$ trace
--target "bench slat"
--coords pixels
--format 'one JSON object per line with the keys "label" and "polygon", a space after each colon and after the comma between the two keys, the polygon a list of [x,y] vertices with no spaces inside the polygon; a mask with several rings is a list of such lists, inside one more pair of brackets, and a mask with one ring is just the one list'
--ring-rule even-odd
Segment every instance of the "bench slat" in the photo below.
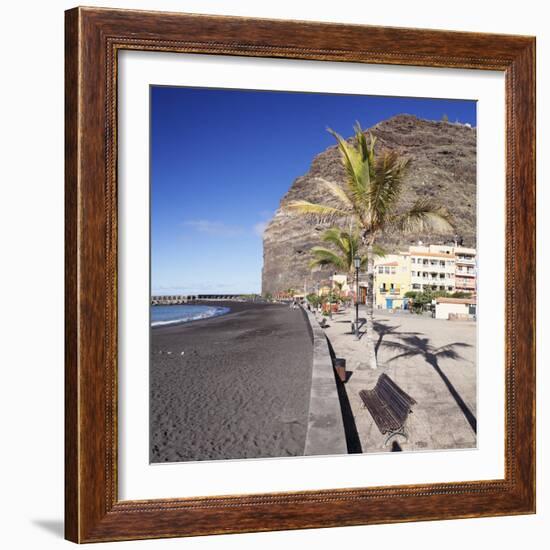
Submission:
{"label": "bench slat", "polygon": [[383,373],[379,378],[374,388],[370,390],[360,390],[359,395],[366,407],[369,411],[381,433],[384,434],[402,429],[409,415],[412,411],[412,407],[417,402],[399,387],[389,376]]}

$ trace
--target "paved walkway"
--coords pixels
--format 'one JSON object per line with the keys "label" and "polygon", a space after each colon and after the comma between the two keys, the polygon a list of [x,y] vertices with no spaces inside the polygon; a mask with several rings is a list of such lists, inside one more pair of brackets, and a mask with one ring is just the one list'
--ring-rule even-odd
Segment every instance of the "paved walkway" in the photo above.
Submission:
{"label": "paved walkway", "polygon": [[[345,385],[353,420],[348,421],[347,429],[355,434],[360,452],[385,452],[389,450],[424,450],[470,448],[476,446],[476,324],[472,322],[443,321],[408,313],[375,312],[374,326],[378,368],[374,370],[366,368],[363,364],[365,337],[357,341],[351,332],[350,320],[355,311],[336,314],[325,330],[336,356],[346,358],[347,362],[348,380]],[[372,389],[381,373],[387,373],[400,387],[417,401],[407,423],[408,441],[398,435],[385,447],[385,437],[380,433],[367,409],[363,408],[358,393],[361,389]]]}

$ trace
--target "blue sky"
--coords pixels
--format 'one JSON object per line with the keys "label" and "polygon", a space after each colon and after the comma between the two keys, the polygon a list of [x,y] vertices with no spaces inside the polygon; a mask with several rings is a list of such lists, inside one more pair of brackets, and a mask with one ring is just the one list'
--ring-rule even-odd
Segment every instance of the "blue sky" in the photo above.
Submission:
{"label": "blue sky", "polygon": [[406,113],[438,121],[445,113],[451,120],[476,125],[475,101],[237,90],[152,86],[151,91],[151,265],[153,294],[192,293],[231,293],[260,292],[262,260],[262,231],[295,178],[306,173],[314,156],[334,144],[334,139],[326,130],[329,126],[347,138],[352,132],[356,120],[365,128],[394,115]]}

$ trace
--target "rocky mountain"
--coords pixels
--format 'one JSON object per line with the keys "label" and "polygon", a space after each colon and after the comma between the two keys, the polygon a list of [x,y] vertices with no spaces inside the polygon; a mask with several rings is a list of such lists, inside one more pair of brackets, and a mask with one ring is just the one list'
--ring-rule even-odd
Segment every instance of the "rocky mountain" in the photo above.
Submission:
{"label": "rocky mountain", "polygon": [[[411,115],[399,115],[381,122],[367,130],[377,137],[377,150],[395,150],[411,159],[408,175],[404,184],[400,206],[404,208],[419,198],[431,198],[446,206],[452,214],[458,240],[466,246],[476,246],[476,130],[468,125],[438,121],[423,120]],[[319,177],[342,184],[345,178],[338,149],[334,146],[327,149],[315,157],[308,172],[294,181],[281,201],[280,206],[267,226],[263,236],[263,251],[262,294],[273,293],[290,288],[299,289],[311,289],[314,283],[327,278],[332,273],[330,269],[312,271],[308,264],[311,260],[310,249],[319,244],[322,233],[328,226],[300,216],[283,212],[282,208],[289,200],[304,199],[314,202],[333,203],[331,197],[315,178]],[[389,252],[405,249],[421,240],[425,243],[443,243],[452,240],[449,236],[416,233],[404,235],[398,234],[385,234],[380,242]]]}

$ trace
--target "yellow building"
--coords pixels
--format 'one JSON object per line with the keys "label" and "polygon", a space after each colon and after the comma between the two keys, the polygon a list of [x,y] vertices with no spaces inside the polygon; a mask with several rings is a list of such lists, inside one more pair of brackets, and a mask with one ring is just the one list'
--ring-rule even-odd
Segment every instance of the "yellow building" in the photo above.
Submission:
{"label": "yellow building", "polygon": [[[476,249],[444,245],[424,245],[420,243],[416,246],[410,246],[408,252],[401,252],[380,257],[375,260],[374,268],[375,308],[380,309],[403,309],[408,301],[404,296],[407,291],[421,292],[427,290],[448,292],[465,291],[475,295],[476,283]],[[362,301],[364,301],[365,288],[362,288]]]}
{"label": "yellow building", "polygon": [[406,253],[390,254],[375,260],[374,269],[375,308],[379,309],[404,309],[408,300],[404,297],[405,293],[411,290],[410,273],[410,256],[407,252]]}

